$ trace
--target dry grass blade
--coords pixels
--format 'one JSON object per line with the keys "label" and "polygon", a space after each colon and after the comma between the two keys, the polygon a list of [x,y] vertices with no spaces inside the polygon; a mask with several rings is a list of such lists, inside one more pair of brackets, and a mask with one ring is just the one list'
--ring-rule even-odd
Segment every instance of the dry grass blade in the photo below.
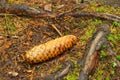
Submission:
{"label": "dry grass blade", "polygon": [[62,34],[57,28],[54,24],[50,25],[54,28],[61,37],[64,36]]}

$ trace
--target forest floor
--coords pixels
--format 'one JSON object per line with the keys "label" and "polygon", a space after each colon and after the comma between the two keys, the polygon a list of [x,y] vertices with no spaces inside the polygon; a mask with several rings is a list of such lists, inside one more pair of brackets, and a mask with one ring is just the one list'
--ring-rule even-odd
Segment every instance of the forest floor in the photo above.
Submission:
{"label": "forest floor", "polygon": [[[78,80],[79,77],[80,65],[76,63],[81,60],[86,49],[86,46],[93,33],[99,25],[100,24],[105,23],[109,25],[110,25],[110,32],[111,32],[108,37],[109,42],[112,46],[113,49],[118,57],[118,60],[120,60],[120,23],[119,23],[115,21],[112,22],[110,21],[87,17],[75,18],[68,16],[59,18],[59,19],[54,20],[46,17],[47,18],[34,18],[15,16],[6,15],[5,17],[0,17],[0,80],[40,80],[44,77],[55,72],[56,70],[61,69],[64,62],[67,61],[72,61],[75,65],[72,71],[71,71],[62,79],[65,80]],[[77,44],[75,45],[70,49],[64,52],[63,54],[56,57],[50,60],[41,63],[35,64],[30,64],[25,61],[23,57],[25,55],[26,51],[33,47],[34,46],[48,41],[56,38],[61,36],[56,32],[56,30],[49,24],[52,24],[57,27],[60,32],[64,35],[72,34],[76,36],[77,36],[78,40]],[[94,74],[93,74],[89,76],[89,80],[120,80],[120,67],[118,67],[113,58],[109,53],[105,47],[101,51],[100,59],[98,65],[95,70]],[[36,8],[41,8],[52,11],[58,13],[63,13],[72,9],[77,5],[81,5],[76,1],[78,0],[63,0],[65,1],[59,0],[15,0],[17,1],[11,0],[7,0],[10,2],[8,3],[24,4],[29,5]],[[106,0],[106,2],[101,1],[97,0],[99,1],[93,1],[89,2],[89,5],[82,9],[78,9],[74,11],[78,12],[80,11],[93,12],[101,12],[113,14],[119,16],[120,16],[120,1],[118,0]]]}

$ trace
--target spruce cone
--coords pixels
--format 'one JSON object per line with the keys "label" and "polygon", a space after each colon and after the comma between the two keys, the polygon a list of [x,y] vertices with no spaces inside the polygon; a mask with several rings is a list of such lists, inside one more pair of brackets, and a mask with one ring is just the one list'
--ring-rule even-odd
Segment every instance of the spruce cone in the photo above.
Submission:
{"label": "spruce cone", "polygon": [[39,45],[34,47],[28,51],[26,52],[25,56],[25,60],[30,63],[37,63],[42,62],[49,59],[54,57],[60,54],[69,48],[73,46],[73,43],[74,45],[77,41],[77,40],[76,36],[72,35],[69,35],[65,36],[58,38],[55,39]]}

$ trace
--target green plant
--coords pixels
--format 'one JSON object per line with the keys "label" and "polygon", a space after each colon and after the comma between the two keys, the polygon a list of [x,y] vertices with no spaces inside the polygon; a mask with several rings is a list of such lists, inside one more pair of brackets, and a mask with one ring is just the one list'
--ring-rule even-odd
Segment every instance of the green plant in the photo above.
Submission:
{"label": "green plant", "polygon": [[120,23],[116,21],[114,21],[113,24],[114,25],[117,27],[120,27]]}
{"label": "green plant", "polygon": [[104,49],[108,46],[104,44],[102,47]]}
{"label": "green plant", "polygon": [[[8,4],[9,3],[11,4],[15,2],[15,0],[8,0]],[[23,3],[23,0],[18,0],[16,1],[20,4]]]}
{"label": "green plant", "polygon": [[114,37],[115,36],[111,34],[108,36],[108,40],[114,42],[112,43],[116,43],[116,41]]}
{"label": "green plant", "polygon": [[86,40],[91,36],[95,29],[93,26],[92,28],[83,29],[85,30],[85,32],[83,36],[81,36],[80,40],[84,45],[85,41]]}
{"label": "green plant", "polygon": [[100,7],[95,10],[98,12],[104,12],[105,11],[104,7]]}
{"label": "green plant", "polygon": [[65,77],[64,80],[77,80],[78,79],[78,75],[77,77],[75,73],[71,73]]}
{"label": "green plant", "polygon": [[106,51],[101,50],[101,53],[100,58],[104,58],[108,55],[104,52]]}
{"label": "green plant", "polygon": [[120,55],[118,55],[116,56],[117,60],[119,60],[120,62]]}
{"label": "green plant", "polygon": [[82,54],[81,52],[77,52],[75,55],[75,57],[79,57],[83,55]]}
{"label": "green plant", "polygon": [[117,63],[114,61],[112,61],[112,66],[113,68],[117,66]]}
{"label": "green plant", "polygon": [[3,27],[4,33],[8,33],[9,31],[9,33],[15,31],[16,31],[16,29],[13,22],[11,20],[9,16],[5,16],[4,19],[1,24]]}
{"label": "green plant", "polygon": [[116,71],[112,70],[110,72],[111,75],[115,74],[115,72]]}
{"label": "green plant", "polygon": [[108,77],[106,77],[105,80],[110,80],[110,78]]}
{"label": "green plant", "polygon": [[102,21],[98,19],[94,19],[96,20],[93,20],[92,24],[94,24],[94,25],[102,23]]}
{"label": "green plant", "polygon": [[17,29],[14,27],[14,23],[13,22],[9,22],[8,26],[4,26],[4,30],[15,31]]}
{"label": "green plant", "polygon": [[14,0],[8,0],[9,3],[14,3]]}
{"label": "green plant", "polygon": [[104,71],[100,70],[97,72],[101,75],[104,73],[102,72]]}
{"label": "green plant", "polygon": [[97,79],[98,80],[102,80],[99,76]]}
{"label": "green plant", "polygon": [[117,36],[117,40],[120,40],[120,32]]}

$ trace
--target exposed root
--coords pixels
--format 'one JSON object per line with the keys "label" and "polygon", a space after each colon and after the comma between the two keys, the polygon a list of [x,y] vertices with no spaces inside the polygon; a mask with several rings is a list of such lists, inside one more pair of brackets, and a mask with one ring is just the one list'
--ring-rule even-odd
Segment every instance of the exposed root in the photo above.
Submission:
{"label": "exposed root", "polygon": [[93,71],[97,64],[100,54],[99,50],[100,50],[105,41],[104,42],[104,38],[106,38],[109,32],[109,30],[108,25],[104,24],[105,25],[101,25],[101,27],[96,30],[96,31],[93,35],[90,41],[89,41],[86,49],[87,49],[83,58],[83,66],[82,64],[83,68],[82,71],[81,69],[79,80],[88,80],[88,75],[91,74],[92,70]]}
{"label": "exposed root", "polygon": [[77,12],[75,13],[70,13],[63,15],[66,16],[70,16],[78,18],[81,17],[85,17],[86,16],[87,17],[98,18],[107,20],[112,21],[116,21],[120,23],[120,17],[116,15],[104,13],[92,12]]}
{"label": "exposed root", "polygon": [[50,75],[45,77],[43,80],[62,80],[62,78],[70,72],[71,68],[73,68],[73,63],[70,61],[66,61],[63,66],[63,68]]}
{"label": "exposed root", "polygon": [[26,5],[20,4],[7,4],[6,2],[2,1],[1,0],[0,7],[0,13],[14,14],[20,16],[34,17],[38,18],[43,17],[48,17],[53,18],[57,15],[51,12],[46,11],[41,9],[37,9]]}

